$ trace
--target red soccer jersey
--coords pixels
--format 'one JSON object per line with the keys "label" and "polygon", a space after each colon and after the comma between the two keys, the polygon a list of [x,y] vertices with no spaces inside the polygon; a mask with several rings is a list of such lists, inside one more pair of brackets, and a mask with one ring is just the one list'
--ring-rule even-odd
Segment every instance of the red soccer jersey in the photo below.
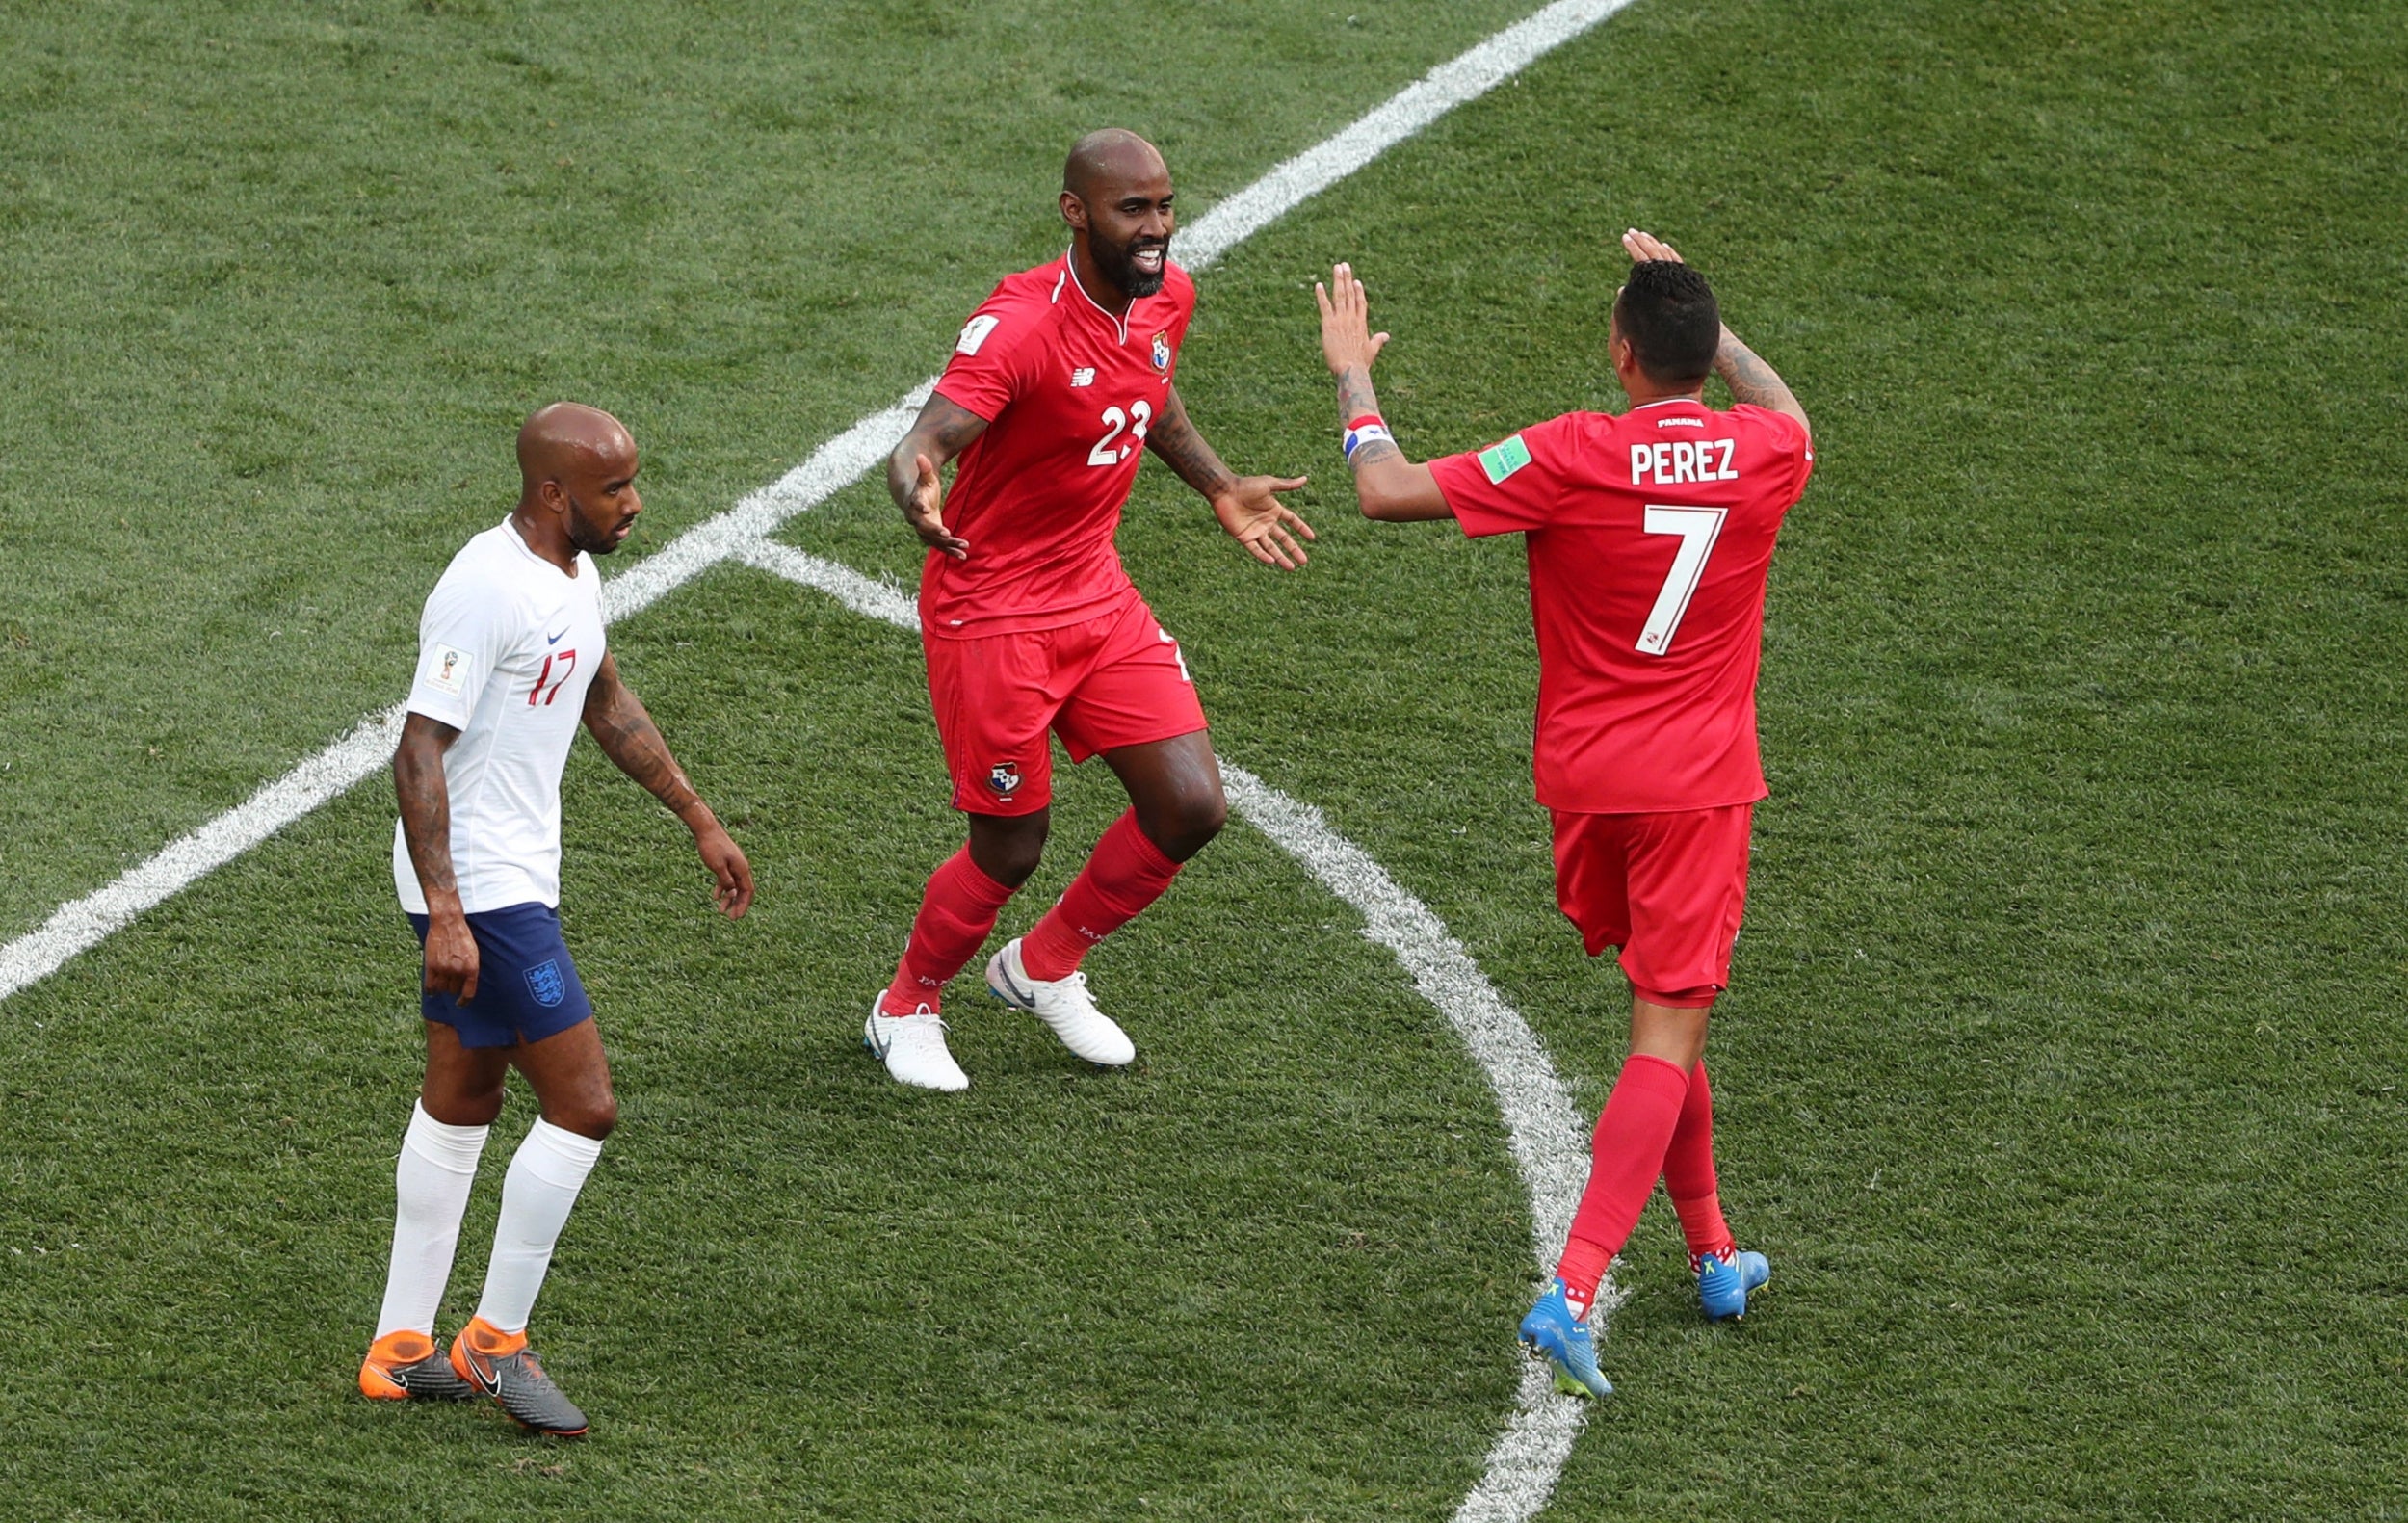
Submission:
{"label": "red soccer jersey", "polygon": [[1162,291],[1134,301],[1125,318],[1115,318],[1084,292],[1066,255],[1005,278],[966,325],[935,391],[990,423],[964,453],[944,511],[948,526],[971,547],[961,562],[931,550],[924,565],[920,601],[923,628],[938,636],[964,638],[1053,628],[1094,617],[1134,591],[1117,556],[1113,536],[1143,454],[1144,438],[1170,390],[1179,348],[1194,307],[1194,285],[1185,271],[1170,263]]}
{"label": "red soccer jersey", "polygon": [[1766,796],[1756,731],[1755,694],[1767,574],[1779,525],[1803,489],[1813,460],[1805,428],[1786,415],[1749,405],[1722,412],[1681,399],[1636,407],[1624,414],[1571,413],[1524,431],[1492,448],[1433,460],[1435,482],[1467,536],[1525,532],[1541,675],[1534,763],[1538,801],[1554,809],[1594,813],[1664,812],[1752,802]]}

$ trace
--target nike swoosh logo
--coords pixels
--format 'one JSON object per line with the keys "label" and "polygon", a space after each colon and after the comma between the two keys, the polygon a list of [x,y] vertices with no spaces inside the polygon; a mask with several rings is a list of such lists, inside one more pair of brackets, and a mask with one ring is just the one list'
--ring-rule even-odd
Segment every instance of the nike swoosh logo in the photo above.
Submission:
{"label": "nike swoosh logo", "polygon": [[568,631],[568,626],[564,626],[558,633],[547,635],[546,640],[547,644],[557,644],[565,635]]}
{"label": "nike swoosh logo", "polygon": [[406,1380],[390,1369],[379,1368],[377,1374],[396,1390],[407,1394],[411,1388]]}

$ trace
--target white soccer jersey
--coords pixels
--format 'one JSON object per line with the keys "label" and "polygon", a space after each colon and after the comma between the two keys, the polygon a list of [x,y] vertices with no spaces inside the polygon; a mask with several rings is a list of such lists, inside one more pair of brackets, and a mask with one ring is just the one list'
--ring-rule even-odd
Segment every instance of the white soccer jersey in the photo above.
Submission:
{"label": "white soccer jersey", "polygon": [[[561,781],[588,689],[606,653],[597,571],[590,557],[579,552],[573,578],[532,551],[509,520],[472,538],[454,559],[424,606],[417,673],[406,707],[461,731],[443,758],[451,819],[451,857],[463,909],[473,914],[535,901],[556,906],[560,898]],[[398,820],[392,864],[397,891],[405,910],[423,914],[428,907]]]}

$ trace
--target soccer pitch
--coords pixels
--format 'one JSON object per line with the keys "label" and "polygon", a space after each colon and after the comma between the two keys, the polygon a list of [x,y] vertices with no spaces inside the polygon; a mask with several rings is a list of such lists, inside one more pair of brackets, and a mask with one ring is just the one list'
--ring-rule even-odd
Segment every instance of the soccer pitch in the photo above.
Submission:
{"label": "soccer pitch", "polygon": [[[1191,659],[1224,756],[1323,813],[1458,936],[1592,1114],[1618,1063],[1622,985],[1558,921],[1527,770],[1533,670],[1517,550],[1351,520],[1308,283],[1344,256],[1372,281],[1389,417],[1423,456],[1616,397],[1597,353],[1629,223],[1679,243],[1815,415],[1820,468],[1775,562],[1763,696],[1767,772],[1748,927],[1714,1033],[1726,1203],[1777,1277],[1743,1326],[1697,1323],[1667,1211],[1641,1221],[1603,1354],[1619,1387],[1575,1444],[1547,1516],[2396,1516],[2408,1509],[2398,1289],[2408,937],[2397,928],[2404,620],[2397,170],[2408,41],[2388,7],[1638,3],[1231,249],[1207,276],[1180,382],[1201,428],[1240,469],[1312,471],[1313,566],[1284,579],[1251,565],[1158,465],[1140,475],[1122,551]],[[904,1094],[854,1047],[928,869],[956,839],[912,639],[774,575],[722,564],[612,630],[620,663],[762,874],[754,916],[720,923],[675,827],[585,747],[570,764],[565,910],[626,1107],[536,1313],[546,1360],[597,1422],[581,1447],[531,1444],[487,1409],[370,1410],[351,1385],[381,1278],[394,1146],[416,1075],[412,945],[389,896],[387,791],[354,788],[0,1007],[0,1514],[32,1516],[1449,1517],[1479,1479],[1523,1376],[1509,1337],[1531,1280],[1530,1203],[1486,1081],[1358,914],[1259,831],[1236,827],[1089,967],[1141,1049],[1129,1074],[1081,1072],[1032,1024],[955,989],[967,1095]],[[925,380],[996,276],[1058,252],[1051,177],[1079,129],[1124,122],[1163,144],[1192,218],[1534,8],[1512,4],[579,7],[426,3],[0,8],[0,939],[15,939],[400,696],[424,592],[458,543],[508,508],[510,430],[555,395],[611,407],[644,445],[648,510],[616,577]],[[918,557],[876,484],[857,484],[781,527],[788,547],[908,589]],[[1053,855],[1013,914],[1057,892],[1119,799],[1094,769],[1063,778]],[[473,1204],[445,1328],[465,1313],[495,1203],[489,1177]]]}

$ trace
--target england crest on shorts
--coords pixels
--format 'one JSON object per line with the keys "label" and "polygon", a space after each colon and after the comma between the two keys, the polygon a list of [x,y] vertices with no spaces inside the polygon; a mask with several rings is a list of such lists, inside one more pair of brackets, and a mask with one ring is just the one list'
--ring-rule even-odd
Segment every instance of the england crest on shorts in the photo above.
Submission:
{"label": "england crest on shorts", "polygon": [[1170,362],[1171,354],[1170,343],[1166,332],[1158,332],[1153,336],[1151,348],[1151,359],[1155,369],[1166,371]]}
{"label": "england crest on shorts", "polygon": [[523,973],[532,998],[539,1005],[548,1009],[560,1006],[565,998],[566,985],[556,958],[528,968]]}
{"label": "england crest on shorts", "polygon": [[1011,762],[997,763],[991,770],[987,781],[991,790],[1001,798],[1009,798],[1021,784],[1022,778],[1016,764]]}

